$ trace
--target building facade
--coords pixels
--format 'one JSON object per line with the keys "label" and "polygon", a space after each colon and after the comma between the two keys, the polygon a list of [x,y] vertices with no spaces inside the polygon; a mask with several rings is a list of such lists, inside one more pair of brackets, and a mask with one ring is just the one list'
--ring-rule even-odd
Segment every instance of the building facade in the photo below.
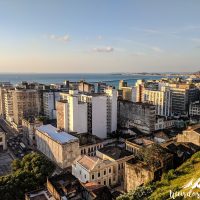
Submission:
{"label": "building facade", "polygon": [[79,144],[79,139],[65,132],[61,131],[57,129],[51,125],[43,125],[36,129],[35,137],[36,141],[37,149],[45,155],[51,160],[56,163],[59,167],[63,169],[71,166],[74,160],[80,155]]}
{"label": "building facade", "polygon": [[128,128],[135,127],[142,132],[148,134],[154,131],[155,129],[156,117],[156,113],[155,106],[151,104],[143,103],[136,102],[138,103],[136,103],[128,101],[118,101],[118,124],[122,127]]}
{"label": "building facade", "polygon": [[72,174],[77,178],[83,183],[90,182],[96,182],[96,183],[108,186],[111,186],[116,184],[118,180],[117,179],[118,175],[116,169],[117,163],[109,160],[104,160],[100,158],[95,156],[91,157],[86,155],[82,155],[84,156],[81,156],[75,160],[72,166]]}
{"label": "building facade", "polygon": [[58,91],[45,91],[47,92],[43,92],[43,101],[44,115],[50,119],[56,119],[56,101],[59,101],[60,99],[60,92]]}

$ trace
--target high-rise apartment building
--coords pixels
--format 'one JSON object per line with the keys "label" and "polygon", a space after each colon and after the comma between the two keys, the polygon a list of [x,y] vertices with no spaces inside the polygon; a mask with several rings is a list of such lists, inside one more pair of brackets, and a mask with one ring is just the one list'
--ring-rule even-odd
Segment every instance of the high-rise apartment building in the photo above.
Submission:
{"label": "high-rise apartment building", "polygon": [[17,89],[17,88],[14,90],[12,90],[13,103],[14,123],[21,126],[23,117],[34,116],[35,116],[39,115],[40,107],[39,95],[37,90],[29,89]]}
{"label": "high-rise apartment building", "polygon": [[151,103],[156,106],[156,114],[162,116],[170,116],[171,114],[171,94],[170,90],[166,87],[162,87],[160,91],[158,90],[151,90],[145,89],[144,92],[144,102],[147,102]]}
{"label": "high-rise apartment building", "polygon": [[43,103],[44,115],[50,119],[56,119],[56,101],[59,101],[60,97],[60,93],[59,91],[55,91],[51,90],[53,91],[47,91],[43,92]]}
{"label": "high-rise apartment building", "polygon": [[78,84],[78,89],[80,92],[87,93],[94,93],[95,91],[95,86],[93,84],[85,82],[86,81],[80,81]]}
{"label": "high-rise apartment building", "polygon": [[72,92],[70,89],[70,94],[66,94],[62,93],[61,94],[62,99],[56,103],[57,117],[57,127],[66,131],[69,132],[86,133],[87,131],[87,103],[81,102],[79,99],[78,93],[77,91],[73,93]]}
{"label": "high-rise apartment building", "polygon": [[101,138],[106,138],[107,134],[117,130],[117,91],[110,89],[106,89],[104,94],[99,94],[95,93],[91,94],[79,94],[78,91],[69,91],[69,94],[61,93],[61,100],[57,104],[57,124],[58,128],[61,128],[69,132],[73,132],[82,133],[87,132],[96,135]]}

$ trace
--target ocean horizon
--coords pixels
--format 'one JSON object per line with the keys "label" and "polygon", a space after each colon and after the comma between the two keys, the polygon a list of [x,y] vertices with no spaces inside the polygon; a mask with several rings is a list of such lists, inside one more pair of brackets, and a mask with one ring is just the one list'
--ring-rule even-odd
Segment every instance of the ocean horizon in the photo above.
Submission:
{"label": "ocean horizon", "polygon": [[149,80],[157,80],[164,77],[165,76],[153,75],[143,75],[137,74],[139,75],[124,73],[73,73],[62,73],[64,74],[58,73],[1,73],[0,76],[0,82],[4,82],[8,81],[12,83],[13,84],[15,84],[19,83],[23,81],[33,82],[37,82],[45,84],[56,83],[61,83],[65,81],[66,80],[72,81],[73,82],[81,80],[84,80],[91,83],[100,82],[104,82],[108,84],[108,85],[117,86],[119,82],[119,80],[123,80],[127,81],[128,85],[134,85],[136,81],[140,79]]}

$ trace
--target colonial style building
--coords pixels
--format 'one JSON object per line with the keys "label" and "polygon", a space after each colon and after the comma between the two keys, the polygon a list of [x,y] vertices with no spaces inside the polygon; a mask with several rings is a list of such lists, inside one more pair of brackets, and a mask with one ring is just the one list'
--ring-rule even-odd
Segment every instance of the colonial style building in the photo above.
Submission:
{"label": "colonial style building", "polygon": [[72,166],[72,174],[76,177],[82,182],[84,183],[89,182],[95,182],[104,185],[111,186],[116,184],[118,180],[117,178],[118,176],[117,170],[116,172],[117,163],[109,160],[107,159],[102,159],[98,157],[92,157],[85,155],[78,157],[74,162]]}

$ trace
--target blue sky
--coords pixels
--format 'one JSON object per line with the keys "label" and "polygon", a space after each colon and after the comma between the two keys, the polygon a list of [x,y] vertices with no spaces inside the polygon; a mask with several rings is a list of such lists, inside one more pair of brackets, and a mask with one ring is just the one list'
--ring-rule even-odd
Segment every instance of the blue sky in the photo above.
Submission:
{"label": "blue sky", "polygon": [[200,70],[200,0],[105,0],[8,0],[0,0],[0,72],[42,72],[63,73],[103,72],[140,72],[145,71],[152,72],[181,71],[195,71]]}

